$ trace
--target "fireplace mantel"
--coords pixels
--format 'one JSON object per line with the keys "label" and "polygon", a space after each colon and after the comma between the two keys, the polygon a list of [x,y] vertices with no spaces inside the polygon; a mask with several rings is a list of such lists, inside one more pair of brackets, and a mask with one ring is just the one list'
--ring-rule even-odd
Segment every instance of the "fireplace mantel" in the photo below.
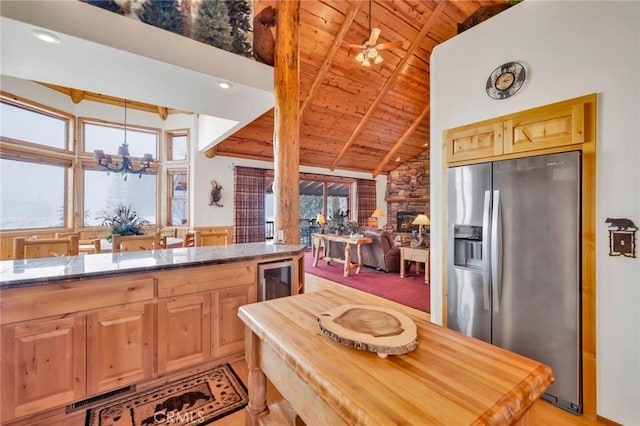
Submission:
{"label": "fireplace mantel", "polygon": [[429,201],[429,197],[386,197],[384,201],[388,203],[397,202],[427,202]]}

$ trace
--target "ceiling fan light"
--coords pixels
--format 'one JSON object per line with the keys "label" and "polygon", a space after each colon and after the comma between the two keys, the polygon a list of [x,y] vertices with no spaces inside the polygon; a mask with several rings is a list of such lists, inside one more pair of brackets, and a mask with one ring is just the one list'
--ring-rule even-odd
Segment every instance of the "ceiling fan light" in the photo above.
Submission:
{"label": "ceiling fan light", "polygon": [[361,64],[366,67],[370,67],[371,65],[371,64],[368,58],[364,60]]}
{"label": "ceiling fan light", "polygon": [[378,53],[376,49],[374,48],[370,48],[369,50],[368,48],[367,55],[368,57],[373,59],[374,58],[378,56]]}
{"label": "ceiling fan light", "polygon": [[362,63],[365,59],[365,54],[362,52],[361,52],[357,54],[355,58],[359,63]]}
{"label": "ceiling fan light", "polygon": [[375,65],[382,63],[384,60],[382,56],[381,55],[377,55],[379,56],[376,56],[374,60],[374,64],[377,64]]}

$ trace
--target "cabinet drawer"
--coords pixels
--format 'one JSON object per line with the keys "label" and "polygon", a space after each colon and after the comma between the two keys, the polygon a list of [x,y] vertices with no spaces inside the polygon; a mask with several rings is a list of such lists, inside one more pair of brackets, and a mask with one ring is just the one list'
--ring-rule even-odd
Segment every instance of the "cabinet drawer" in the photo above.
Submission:
{"label": "cabinet drawer", "polygon": [[128,275],[93,280],[72,282],[3,290],[0,302],[0,320],[2,325],[15,322],[52,316],[79,312],[117,305],[149,300],[154,297],[154,278],[147,275],[143,276]]}
{"label": "cabinet drawer", "polygon": [[158,297],[163,298],[210,291],[223,288],[255,284],[257,280],[257,274],[255,264],[251,262],[209,266],[194,268],[188,268],[171,271],[166,271],[158,275]]}

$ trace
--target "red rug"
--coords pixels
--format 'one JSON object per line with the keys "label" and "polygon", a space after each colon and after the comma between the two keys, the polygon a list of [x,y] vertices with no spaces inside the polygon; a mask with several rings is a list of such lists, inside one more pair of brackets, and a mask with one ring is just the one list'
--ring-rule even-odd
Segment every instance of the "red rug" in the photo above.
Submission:
{"label": "red rug", "polygon": [[305,255],[305,272],[320,277],[369,293],[373,294],[428,313],[430,312],[430,286],[424,282],[424,272],[419,275],[415,274],[412,266],[409,275],[402,279],[398,273],[388,273],[364,266],[359,274],[355,274],[355,269],[350,271],[349,277],[343,277],[344,265],[336,262],[329,264],[321,258],[317,267],[313,267],[313,258],[309,250]]}

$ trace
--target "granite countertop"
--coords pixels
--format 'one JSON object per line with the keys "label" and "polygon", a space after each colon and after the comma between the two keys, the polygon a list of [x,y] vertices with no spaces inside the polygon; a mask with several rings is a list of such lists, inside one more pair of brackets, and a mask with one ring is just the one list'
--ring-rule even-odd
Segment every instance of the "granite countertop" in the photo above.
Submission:
{"label": "granite countertop", "polygon": [[255,243],[232,244],[227,246],[210,246],[117,253],[84,254],[72,256],[0,261],[0,289],[47,284],[72,280],[97,278],[126,273],[238,262],[299,254],[305,247],[304,245],[286,244],[278,244],[259,242]]}

